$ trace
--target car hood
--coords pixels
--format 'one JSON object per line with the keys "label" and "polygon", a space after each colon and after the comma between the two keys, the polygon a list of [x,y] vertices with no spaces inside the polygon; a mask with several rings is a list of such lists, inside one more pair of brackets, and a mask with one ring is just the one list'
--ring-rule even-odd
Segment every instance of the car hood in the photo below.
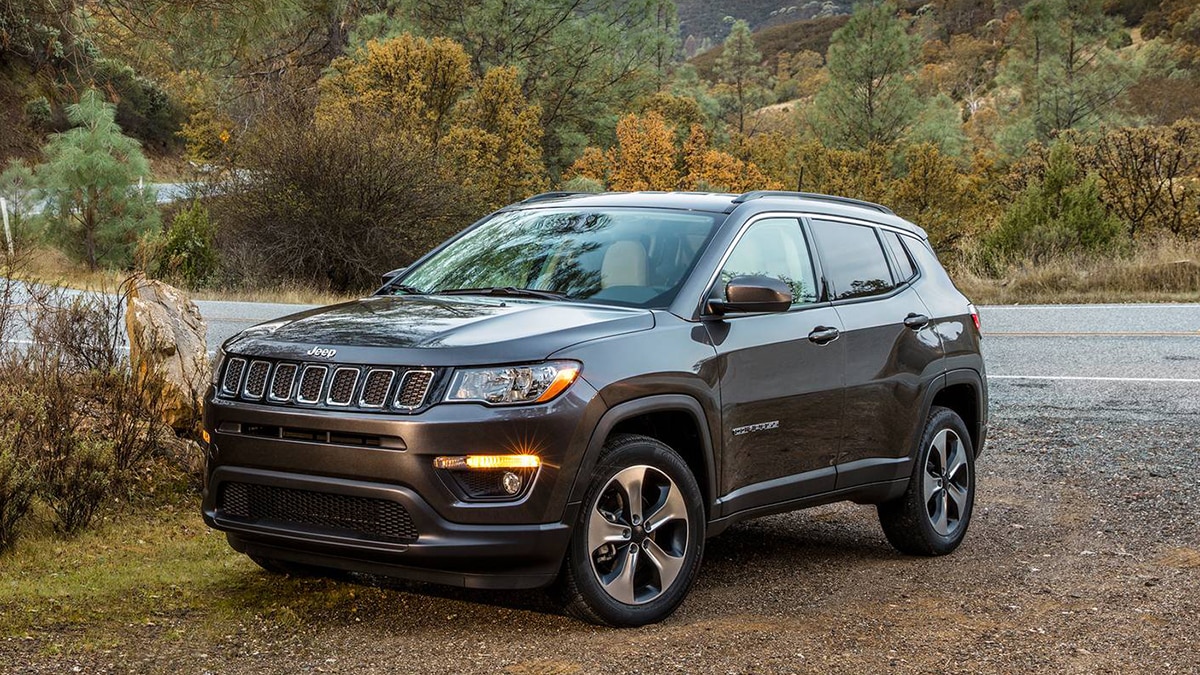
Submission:
{"label": "car hood", "polygon": [[[653,314],[647,310],[566,302],[468,296],[377,296],[302,312],[252,327],[228,340],[224,349],[237,354],[329,362],[416,365],[466,365],[540,360],[565,347],[602,337],[650,329],[654,324]],[[315,355],[310,352],[316,347],[326,350]]]}

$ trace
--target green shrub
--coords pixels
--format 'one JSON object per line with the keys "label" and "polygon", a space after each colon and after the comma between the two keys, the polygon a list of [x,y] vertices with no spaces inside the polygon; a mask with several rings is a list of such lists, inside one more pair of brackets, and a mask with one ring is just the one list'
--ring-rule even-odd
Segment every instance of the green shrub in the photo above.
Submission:
{"label": "green shrub", "polygon": [[36,455],[32,450],[34,422],[41,409],[29,392],[19,390],[15,369],[7,366],[4,370],[5,389],[0,390],[0,553],[10,547],[15,541],[20,523],[27,515],[37,488],[37,470]]}
{"label": "green shrub", "polygon": [[27,101],[24,107],[25,116],[32,127],[43,130],[48,129],[52,126],[54,119],[53,111],[49,100],[44,97],[40,97]]}
{"label": "green shrub", "polygon": [[1077,254],[1092,255],[1119,253],[1125,249],[1124,227],[1120,221],[1109,213],[1101,199],[1098,178],[1092,174],[1082,176],[1072,148],[1067,142],[1059,141],[1052,147],[1043,179],[1033,178],[1003,215],[998,226],[982,238],[985,257],[997,268],[1018,260],[1036,263],[1063,255]]}
{"label": "green shrub", "polygon": [[57,517],[56,528],[63,533],[72,534],[80,531],[90,524],[98,509],[110,492],[114,474],[113,444],[105,438],[89,434],[77,434],[73,432],[60,437],[66,443],[52,450],[56,453],[48,463],[42,483],[42,497]]}
{"label": "green shrub", "polygon": [[155,252],[151,271],[158,277],[194,290],[208,285],[216,275],[219,263],[215,241],[216,227],[209,217],[208,210],[198,202],[193,202],[191,206],[176,215]]}

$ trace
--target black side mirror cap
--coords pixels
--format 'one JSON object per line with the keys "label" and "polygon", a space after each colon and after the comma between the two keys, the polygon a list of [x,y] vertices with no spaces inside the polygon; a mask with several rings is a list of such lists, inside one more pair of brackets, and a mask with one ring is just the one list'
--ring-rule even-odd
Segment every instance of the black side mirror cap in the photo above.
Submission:
{"label": "black side mirror cap", "polygon": [[791,289],[787,284],[776,278],[754,275],[733,277],[725,286],[725,300],[711,299],[708,304],[710,313],[722,315],[733,312],[756,313],[773,313],[789,311],[793,301]]}
{"label": "black side mirror cap", "polygon": [[402,274],[406,271],[407,267],[401,267],[387,272],[382,275],[382,280],[384,285],[388,284],[391,281]]}

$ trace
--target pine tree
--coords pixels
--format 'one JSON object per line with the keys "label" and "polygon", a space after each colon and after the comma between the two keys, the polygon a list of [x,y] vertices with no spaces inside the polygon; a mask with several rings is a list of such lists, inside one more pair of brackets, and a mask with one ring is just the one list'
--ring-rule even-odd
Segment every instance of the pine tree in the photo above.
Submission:
{"label": "pine tree", "polygon": [[1047,141],[1063,130],[1092,128],[1105,121],[1118,121],[1119,107],[1112,104],[1133,85],[1137,78],[1138,64],[1121,56],[1109,45],[1119,33],[1115,20],[1105,15],[1101,0],[1035,0],[1024,7],[1017,28],[1017,37],[1002,66],[999,80],[1020,92],[1005,145],[1012,151],[1020,150],[1030,140]]}
{"label": "pine tree", "polygon": [[864,3],[856,9],[847,24],[833,33],[827,57],[829,79],[816,96],[814,122],[827,144],[848,149],[864,149],[873,144],[889,145],[899,139],[913,120],[919,108],[910,77],[915,67],[915,40],[908,35],[891,2],[879,4]]}
{"label": "pine tree", "polygon": [[68,119],[74,128],[52,136],[43,151],[46,161],[37,170],[39,184],[48,201],[52,234],[67,254],[87,263],[91,271],[101,267],[125,267],[132,263],[132,254],[141,235],[158,224],[159,216],[152,191],[138,188],[137,182],[149,174],[148,164],[137,141],[124,135],[115,120],[115,106],[105,102],[94,89],[83,94],[79,102],[67,107]]}
{"label": "pine tree", "polygon": [[765,84],[768,72],[761,66],[762,56],[755,46],[748,23],[743,20],[737,20],[733,25],[730,33],[724,43],[722,51],[715,64],[715,71],[721,82],[729,86],[732,94],[739,134],[745,134],[745,118],[748,110],[767,103]]}

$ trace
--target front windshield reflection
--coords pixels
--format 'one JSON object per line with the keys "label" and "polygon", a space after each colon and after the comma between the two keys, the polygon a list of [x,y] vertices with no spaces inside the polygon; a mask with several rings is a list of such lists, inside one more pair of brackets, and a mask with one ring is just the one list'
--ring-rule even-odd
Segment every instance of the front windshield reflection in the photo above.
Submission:
{"label": "front windshield reflection", "polygon": [[528,289],[563,294],[570,299],[644,307],[664,307],[671,302],[715,228],[718,215],[643,209],[579,210],[536,210],[501,213],[463,236],[397,280],[397,284],[428,294],[466,289]]}

